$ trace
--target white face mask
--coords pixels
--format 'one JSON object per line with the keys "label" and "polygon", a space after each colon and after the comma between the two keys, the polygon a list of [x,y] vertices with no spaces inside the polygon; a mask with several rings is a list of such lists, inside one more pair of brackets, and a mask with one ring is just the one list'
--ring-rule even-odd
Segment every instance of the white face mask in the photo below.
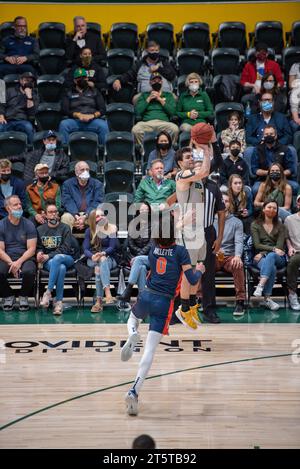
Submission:
{"label": "white face mask", "polygon": [[192,92],[197,92],[199,89],[199,85],[197,84],[190,84],[189,86],[189,90]]}
{"label": "white face mask", "polygon": [[162,173],[157,173],[156,178],[159,180],[163,180],[164,176],[164,174]]}
{"label": "white face mask", "polygon": [[83,180],[88,180],[90,178],[90,174],[88,170],[85,170],[84,172],[79,175],[79,178]]}

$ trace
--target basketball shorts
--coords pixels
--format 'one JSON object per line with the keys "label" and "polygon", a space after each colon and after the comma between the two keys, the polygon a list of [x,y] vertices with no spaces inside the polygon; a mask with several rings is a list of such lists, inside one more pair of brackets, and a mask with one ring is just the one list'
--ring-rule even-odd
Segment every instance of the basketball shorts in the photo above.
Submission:
{"label": "basketball shorts", "polygon": [[136,302],[132,309],[133,314],[139,319],[145,319],[148,315],[150,320],[149,330],[150,330],[166,335],[168,334],[168,329],[172,314],[174,306],[174,299],[172,299],[162,295],[158,292],[157,294],[145,289],[140,293]]}

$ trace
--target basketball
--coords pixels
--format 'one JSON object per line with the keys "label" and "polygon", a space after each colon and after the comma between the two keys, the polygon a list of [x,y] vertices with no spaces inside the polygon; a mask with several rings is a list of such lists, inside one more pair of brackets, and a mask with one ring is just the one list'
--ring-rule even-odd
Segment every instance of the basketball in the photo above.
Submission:
{"label": "basketball", "polygon": [[210,142],[213,135],[213,128],[210,124],[202,123],[198,123],[193,126],[191,130],[191,137],[196,143],[201,144],[207,144]]}

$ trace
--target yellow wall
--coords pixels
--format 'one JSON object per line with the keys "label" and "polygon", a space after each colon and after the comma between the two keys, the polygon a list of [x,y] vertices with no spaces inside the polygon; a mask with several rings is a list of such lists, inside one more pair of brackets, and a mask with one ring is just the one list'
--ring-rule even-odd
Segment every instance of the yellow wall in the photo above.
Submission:
{"label": "yellow wall", "polygon": [[175,32],[179,32],[184,23],[192,21],[203,21],[209,23],[211,32],[216,31],[220,22],[227,21],[241,21],[247,24],[247,32],[253,31],[255,23],[262,20],[278,20],[283,23],[284,31],[289,31],[293,21],[300,20],[300,1],[289,2],[261,4],[257,3],[223,4],[186,4],[172,5],[168,4],[154,5],[130,5],[60,4],[18,4],[8,3],[0,4],[1,21],[11,21],[16,15],[24,15],[28,20],[30,32],[36,30],[39,23],[46,21],[59,21],[65,23],[69,32],[72,28],[72,18],[77,15],[85,16],[86,20],[101,23],[103,33],[108,31],[112,23],[121,21],[137,23],[139,27],[139,32],[143,32],[148,23],[156,21],[166,21],[174,24]]}

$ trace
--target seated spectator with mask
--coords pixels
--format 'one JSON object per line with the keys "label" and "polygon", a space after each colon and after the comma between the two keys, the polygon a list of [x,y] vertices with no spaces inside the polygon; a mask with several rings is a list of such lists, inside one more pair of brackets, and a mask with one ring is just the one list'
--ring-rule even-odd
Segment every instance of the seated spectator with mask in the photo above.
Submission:
{"label": "seated spectator with mask", "polygon": [[241,156],[241,143],[237,140],[232,140],[229,144],[229,153],[222,165],[220,173],[220,184],[227,186],[229,178],[232,174],[240,175],[243,180],[244,185],[250,185],[249,170],[248,164],[246,162]]}
{"label": "seated spectator with mask", "polygon": [[18,155],[7,157],[12,163],[21,162],[25,164],[23,176],[24,180],[27,185],[33,182],[35,177],[34,170],[35,166],[40,163],[48,165],[50,178],[60,183],[66,179],[68,174],[70,161],[69,158],[61,147],[59,147],[57,135],[54,131],[50,130],[44,132],[43,145],[41,148],[34,149],[29,152],[25,152]]}
{"label": "seated spectator with mask", "polygon": [[47,219],[45,211],[47,200],[53,200],[58,210],[61,210],[61,193],[59,185],[51,180],[49,173],[49,168],[47,164],[43,163],[40,163],[35,166],[35,181],[26,187],[26,208],[32,222],[37,226],[46,223]]}
{"label": "seated spectator with mask", "polygon": [[35,76],[30,72],[26,72],[19,76],[19,84],[14,87],[6,88],[6,92],[5,103],[0,103],[0,132],[9,131],[20,131],[26,133],[28,141],[28,143],[32,143],[34,131],[32,123],[29,121],[34,119],[39,100],[37,92],[35,88]]}
{"label": "seated spectator with mask", "polygon": [[79,59],[72,66],[66,78],[65,85],[68,88],[72,88],[73,84],[74,73],[77,68],[81,68],[85,70],[87,74],[88,80],[88,84],[91,89],[97,88],[99,92],[107,88],[106,79],[103,70],[99,64],[94,60],[91,49],[84,47],[80,53]]}
{"label": "seated spectator with mask", "polygon": [[7,211],[5,207],[5,199],[10,196],[15,195],[19,197],[21,201],[22,207],[25,208],[25,186],[24,181],[12,175],[12,166],[11,162],[7,159],[0,159],[0,219],[7,217]]}
{"label": "seated spectator with mask", "polygon": [[149,171],[151,167],[152,162],[157,159],[163,160],[164,165],[164,176],[168,178],[174,178],[176,174],[178,169],[174,160],[175,152],[172,146],[172,141],[170,136],[167,132],[163,131],[157,135],[156,140],[156,149],[150,152],[147,165],[147,170]]}
{"label": "seated spectator with mask", "polygon": [[23,217],[23,212],[21,202],[18,196],[14,195],[5,198],[5,206],[8,213],[7,217],[0,221],[0,297],[4,298],[3,307],[3,311],[11,311],[15,305],[15,296],[16,290],[11,289],[7,278],[11,275],[16,278],[21,277],[22,281],[21,289],[19,292],[19,311],[26,311],[29,309],[28,296],[32,295],[35,281],[36,271],[36,266],[34,257],[36,249],[37,239],[37,234],[34,226],[31,221]]}
{"label": "seated spectator with mask", "polygon": [[89,81],[86,70],[78,67],[74,72],[74,84],[71,90],[67,91],[62,100],[62,107],[63,113],[70,117],[61,121],[59,127],[59,131],[62,135],[64,144],[68,144],[70,133],[77,131],[87,131],[97,133],[100,144],[104,144],[109,129],[106,120],[99,117],[104,116],[106,111],[104,99],[99,91],[93,86],[89,86]]}
{"label": "seated spectator with mask", "polygon": [[75,177],[70,178],[65,181],[62,186],[62,205],[65,212],[62,216],[61,221],[69,225],[73,229],[83,232],[85,229],[88,216],[90,212],[98,207],[103,201],[103,183],[94,178],[90,177],[90,169],[88,164],[84,161],[79,161],[75,166]]}

